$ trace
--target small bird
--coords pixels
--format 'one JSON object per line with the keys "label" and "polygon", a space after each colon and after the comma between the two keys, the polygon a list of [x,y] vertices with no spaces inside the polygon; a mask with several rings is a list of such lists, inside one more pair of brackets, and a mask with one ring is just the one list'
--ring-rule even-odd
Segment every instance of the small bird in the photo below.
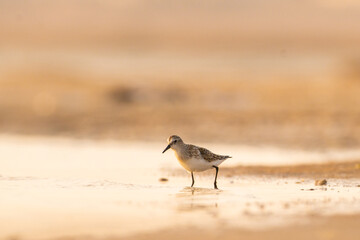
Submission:
{"label": "small bird", "polygon": [[199,172],[214,168],[216,169],[214,184],[214,188],[218,190],[217,183],[217,177],[219,168],[218,167],[222,162],[231,157],[230,156],[220,155],[215,154],[208,150],[204,148],[189,144],[184,143],[180,137],[176,135],[171,135],[167,140],[168,144],[162,153],[164,153],[170,148],[174,151],[177,158],[182,167],[184,167],[187,171],[191,172],[192,181],[191,188],[194,184],[194,177],[193,172]]}

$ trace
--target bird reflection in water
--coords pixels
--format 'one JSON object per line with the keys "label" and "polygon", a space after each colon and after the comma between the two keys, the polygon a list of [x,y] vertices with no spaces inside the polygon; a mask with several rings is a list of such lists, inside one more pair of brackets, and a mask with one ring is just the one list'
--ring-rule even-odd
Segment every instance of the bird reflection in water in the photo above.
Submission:
{"label": "bird reflection in water", "polygon": [[177,199],[177,205],[176,209],[180,212],[187,212],[196,210],[203,211],[210,215],[214,217],[218,217],[218,201],[223,191],[215,189],[209,188],[202,188],[186,187],[181,190],[175,195]]}

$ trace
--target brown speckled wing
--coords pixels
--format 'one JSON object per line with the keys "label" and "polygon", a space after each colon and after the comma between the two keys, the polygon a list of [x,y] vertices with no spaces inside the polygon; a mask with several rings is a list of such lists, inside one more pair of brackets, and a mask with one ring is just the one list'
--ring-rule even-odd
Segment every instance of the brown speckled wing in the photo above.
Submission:
{"label": "brown speckled wing", "polygon": [[215,154],[208,150],[204,148],[198,147],[199,150],[201,155],[206,161],[210,162],[218,160],[224,160],[228,158],[230,158],[230,156],[226,156],[220,155]]}
{"label": "brown speckled wing", "polygon": [[198,148],[199,147],[197,147],[193,145],[187,144],[186,147],[186,152],[187,154],[185,155],[188,155],[187,158],[196,158],[200,159],[202,157],[200,152]]}

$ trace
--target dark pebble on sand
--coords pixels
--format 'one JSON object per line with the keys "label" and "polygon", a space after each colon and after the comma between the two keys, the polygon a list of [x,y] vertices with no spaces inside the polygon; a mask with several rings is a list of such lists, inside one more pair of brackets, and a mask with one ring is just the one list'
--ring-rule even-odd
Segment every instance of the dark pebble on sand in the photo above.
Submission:
{"label": "dark pebble on sand", "polygon": [[322,186],[327,184],[327,180],[325,179],[321,179],[323,180],[316,180],[315,182],[315,186]]}
{"label": "dark pebble on sand", "polygon": [[160,178],[159,181],[162,182],[167,182],[168,180],[168,178]]}

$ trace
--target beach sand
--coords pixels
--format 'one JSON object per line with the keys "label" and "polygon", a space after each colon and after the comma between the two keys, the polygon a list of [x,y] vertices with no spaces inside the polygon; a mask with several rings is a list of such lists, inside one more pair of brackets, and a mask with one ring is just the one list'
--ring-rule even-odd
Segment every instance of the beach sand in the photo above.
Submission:
{"label": "beach sand", "polygon": [[[346,151],[339,151],[338,155],[345,155],[341,160],[330,160],[326,152],[316,156],[321,163],[314,164],[302,163],[311,161],[314,154],[300,155],[303,159],[290,164],[273,165],[273,161],[251,161],[261,158],[262,148],[258,148],[250,160],[242,159],[241,154],[244,150],[237,152],[230,161],[224,162],[220,168],[218,182],[219,190],[214,190],[212,186],[214,175],[213,171],[195,174],[195,188],[190,188],[190,175],[179,166],[172,154],[161,154],[164,145],[160,143],[79,140],[60,138],[28,137],[7,135],[0,138],[0,150],[3,156],[0,160],[0,186],[2,194],[0,202],[0,223],[3,227],[0,235],[0,239],[53,240],[64,239],[68,240],[99,239],[180,239],[184,238],[209,239],[284,239],[292,235],[297,239],[311,238],[316,239],[351,239],[359,233],[358,225],[360,210],[360,161],[346,159]],[[279,163],[293,157],[294,151],[283,151],[279,156],[273,150],[274,158],[279,158]],[[327,179],[327,185],[316,186],[314,181]],[[221,148],[241,149],[241,146],[224,146]]]}
{"label": "beach sand", "polygon": [[[140,240],[151,239],[157,239],[161,240],[170,239],[210,239],[208,240],[223,239],[229,240],[236,239],[247,239],[251,240],[266,239],[276,239],[283,240],[291,238],[296,240],[301,239],[327,240],[334,239],[341,239],[352,240],[356,239],[360,231],[358,227],[360,220],[360,215],[337,215],[335,216],[327,217],[313,216],[309,218],[307,223],[292,225],[284,227],[278,227],[268,230],[251,231],[238,228],[228,228],[224,227],[201,229],[191,227],[176,229],[175,228],[162,230],[162,231],[147,233],[124,238],[107,238],[110,239],[130,239],[128,240],[136,239]],[[80,239],[82,240],[82,238],[64,238],[64,240]]]}

